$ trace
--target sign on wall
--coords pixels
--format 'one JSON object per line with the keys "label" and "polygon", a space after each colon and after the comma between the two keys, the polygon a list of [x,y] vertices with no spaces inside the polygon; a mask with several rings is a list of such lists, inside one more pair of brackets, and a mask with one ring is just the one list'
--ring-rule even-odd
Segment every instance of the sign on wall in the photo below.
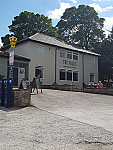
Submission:
{"label": "sign on wall", "polygon": [[18,71],[18,86],[19,84],[21,81],[21,80],[25,79],[25,68],[19,68]]}
{"label": "sign on wall", "polygon": [[14,51],[11,51],[9,54],[9,66],[12,66],[14,63]]}
{"label": "sign on wall", "polygon": [[13,80],[13,66],[9,66],[9,78]]}

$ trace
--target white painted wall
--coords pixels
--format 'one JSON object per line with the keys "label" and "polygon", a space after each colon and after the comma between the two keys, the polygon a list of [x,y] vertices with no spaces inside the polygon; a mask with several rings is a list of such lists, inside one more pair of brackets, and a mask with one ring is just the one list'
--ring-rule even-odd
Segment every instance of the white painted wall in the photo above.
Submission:
{"label": "white painted wall", "polygon": [[8,58],[0,57],[0,75],[4,76],[4,78],[7,78],[7,64]]}
{"label": "white painted wall", "polygon": [[[41,44],[34,42],[29,41],[24,43],[23,43],[16,46],[14,50],[15,52],[15,54],[26,57],[30,58],[31,60],[29,64],[29,81],[33,81],[32,80],[35,75],[35,66],[43,66],[44,70],[44,78],[40,80],[42,80],[43,84],[48,85],[50,85],[54,83],[55,79],[55,51],[56,47],[43,44]],[[74,71],[78,71],[79,73],[79,81],[74,82],[74,83],[76,86],[77,87],[82,87],[83,79],[83,62],[84,64],[84,82],[88,83],[90,80],[90,73],[95,73],[95,79],[98,83],[98,57],[96,56],[83,53],[77,52],[79,55],[79,60],[75,61],[76,63],[76,65],[74,69],[73,66],[71,66],[64,67],[63,63],[63,59],[60,56],[60,51],[63,50],[68,51],[65,49],[57,48],[56,59],[57,60],[56,65],[56,82],[61,85],[64,84],[70,84],[73,82],[71,81],[60,81],[59,78],[59,69],[64,69],[62,68],[68,69],[71,67],[72,70]],[[42,47],[44,51],[41,53],[37,53],[37,47]],[[95,63],[90,63],[90,57],[95,57]],[[83,60],[83,54],[84,56],[84,63]],[[73,59],[72,61],[74,61]]]}

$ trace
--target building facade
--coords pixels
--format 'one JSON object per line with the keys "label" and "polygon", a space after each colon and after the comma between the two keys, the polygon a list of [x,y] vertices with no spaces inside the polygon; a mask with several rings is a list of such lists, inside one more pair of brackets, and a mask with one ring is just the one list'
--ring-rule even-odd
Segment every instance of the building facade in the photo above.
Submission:
{"label": "building facade", "polygon": [[[18,86],[20,82],[22,79],[23,78],[24,78],[28,79],[29,77],[29,65],[30,59],[23,57],[19,57],[21,56],[14,55],[14,59],[13,72],[13,79],[14,83],[13,81],[13,86]],[[9,62],[9,53],[7,52],[0,51],[0,74],[1,78],[9,78],[9,73],[10,69]]]}
{"label": "building facade", "polygon": [[[96,81],[98,82],[98,60],[99,54],[89,51],[81,49],[76,48],[66,44],[52,37],[37,33],[37,34],[34,35],[17,43],[16,47],[14,48],[15,54],[25,57],[29,58],[31,60],[29,64],[29,81],[33,81],[33,77],[37,77],[39,74],[42,81],[43,85],[51,85],[55,83],[56,83],[60,85],[69,84],[69,85],[73,83],[77,87],[81,88],[84,81],[86,83]],[[3,49],[7,50],[5,51],[9,51],[8,47],[7,47]]]}

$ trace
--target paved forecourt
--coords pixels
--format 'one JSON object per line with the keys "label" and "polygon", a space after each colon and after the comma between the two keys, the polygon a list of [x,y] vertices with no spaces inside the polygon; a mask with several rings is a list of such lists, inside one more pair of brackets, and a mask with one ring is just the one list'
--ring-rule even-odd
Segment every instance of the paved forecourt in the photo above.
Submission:
{"label": "paved forecourt", "polygon": [[52,90],[44,89],[42,96],[39,92],[39,95],[32,95],[32,100],[33,104],[39,108],[43,109],[56,114],[75,120],[92,125],[99,127],[101,127],[109,131],[113,132],[113,96],[104,95],[87,93],[79,92],[62,91],[56,90]]}
{"label": "paved forecourt", "polygon": [[3,108],[5,107],[0,107],[0,150],[42,150],[113,150],[113,141],[112,122],[112,118],[113,113],[112,112],[113,108],[112,103],[112,97],[100,95],[92,94],[69,92],[50,90],[43,90],[43,94],[32,95],[32,102],[36,107],[30,107],[18,108],[12,107],[9,109]]}

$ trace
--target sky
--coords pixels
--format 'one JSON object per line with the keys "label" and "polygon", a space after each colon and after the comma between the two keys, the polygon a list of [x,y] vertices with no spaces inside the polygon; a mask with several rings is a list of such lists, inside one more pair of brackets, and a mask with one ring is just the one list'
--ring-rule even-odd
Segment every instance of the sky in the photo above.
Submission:
{"label": "sky", "polygon": [[[9,33],[9,31],[8,26],[12,24],[12,21],[16,15],[17,17],[21,12],[26,11],[32,12],[36,14],[36,13],[45,15],[52,19],[53,26],[55,26],[59,20],[66,8],[69,8],[73,6],[77,7],[82,4],[91,6],[92,7],[95,9],[99,16],[100,17],[105,18],[104,27],[105,33],[108,34],[108,31],[111,30],[111,29],[113,25],[113,0],[0,0],[0,39],[3,35],[4,36]],[[2,45],[1,40],[0,41],[0,45]]]}

